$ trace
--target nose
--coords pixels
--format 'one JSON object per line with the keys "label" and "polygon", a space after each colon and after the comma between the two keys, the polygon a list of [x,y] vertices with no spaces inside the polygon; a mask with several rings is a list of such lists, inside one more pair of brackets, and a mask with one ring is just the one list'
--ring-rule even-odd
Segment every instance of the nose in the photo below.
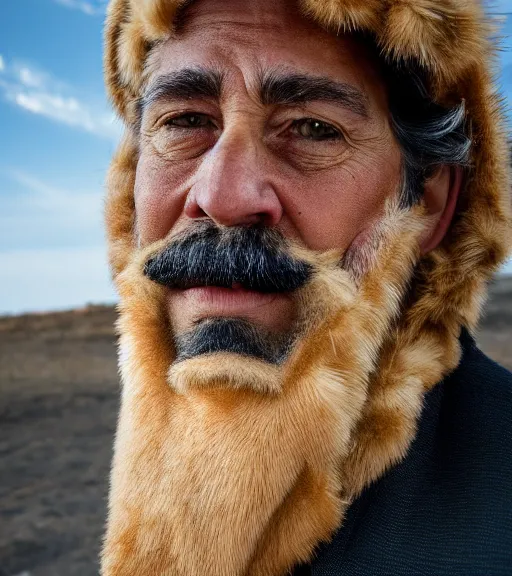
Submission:
{"label": "nose", "polygon": [[187,216],[194,219],[207,216],[220,226],[238,226],[260,224],[273,227],[281,220],[283,209],[269,177],[269,165],[261,144],[255,140],[256,137],[244,132],[236,134],[223,134],[205,158],[200,167],[195,181],[189,192],[184,209]]}

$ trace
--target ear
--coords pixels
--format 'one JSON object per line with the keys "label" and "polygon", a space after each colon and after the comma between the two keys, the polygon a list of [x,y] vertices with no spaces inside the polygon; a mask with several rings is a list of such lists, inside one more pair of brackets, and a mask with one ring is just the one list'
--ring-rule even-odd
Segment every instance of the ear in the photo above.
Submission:
{"label": "ear", "polygon": [[427,180],[424,186],[423,202],[426,207],[431,218],[431,224],[421,240],[421,254],[423,255],[431,251],[437,247],[444,237],[449,227],[453,217],[459,194],[462,184],[462,168],[459,166],[452,166],[442,165],[432,177]]}

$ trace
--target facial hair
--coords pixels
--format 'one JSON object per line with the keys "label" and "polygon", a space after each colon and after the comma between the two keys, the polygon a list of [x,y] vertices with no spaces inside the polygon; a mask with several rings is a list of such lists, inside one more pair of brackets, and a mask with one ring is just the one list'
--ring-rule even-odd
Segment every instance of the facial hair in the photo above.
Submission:
{"label": "facial hair", "polygon": [[[172,289],[186,289],[211,286],[230,288],[235,286],[264,293],[290,293],[302,287],[311,276],[311,265],[290,255],[286,240],[278,230],[259,226],[219,228],[210,221],[198,221],[183,235],[174,240],[145,263],[144,272],[149,279]],[[256,358],[272,364],[279,364],[285,359],[296,335],[296,327],[284,334],[273,332],[241,318],[209,318],[196,323],[189,332],[174,335],[176,363],[202,355],[218,352],[227,352]]]}
{"label": "facial hair", "polygon": [[[423,228],[422,212],[416,220],[409,212],[394,209],[374,231],[377,239],[369,244],[378,248],[368,272],[357,282],[340,264],[341,252],[309,253],[292,245],[290,252],[311,265],[310,280],[296,292],[297,309],[310,319],[285,362],[278,365],[237,354],[204,354],[178,363],[169,338],[169,327],[165,312],[165,291],[141,273],[145,263],[162,250],[163,242],[134,257],[118,284],[122,298],[119,324],[123,391],[112,476],[108,530],[103,551],[102,572],[104,576],[143,574],[192,576],[197,574],[258,576],[287,574],[295,563],[309,559],[316,545],[330,536],[339,524],[351,495],[346,480],[354,469],[353,450],[371,450],[355,468],[367,478],[378,468],[382,472],[404,446],[393,440],[394,450],[382,450],[378,416],[389,413],[377,404],[377,421],[368,410],[371,379],[378,369],[381,350],[390,334],[418,256],[418,239]],[[411,382],[418,382],[417,370],[404,378],[402,356],[398,358],[399,369],[391,383],[394,414],[397,398],[410,397]],[[399,427],[404,434],[413,427],[412,418]],[[357,443],[360,427],[371,435]]]}

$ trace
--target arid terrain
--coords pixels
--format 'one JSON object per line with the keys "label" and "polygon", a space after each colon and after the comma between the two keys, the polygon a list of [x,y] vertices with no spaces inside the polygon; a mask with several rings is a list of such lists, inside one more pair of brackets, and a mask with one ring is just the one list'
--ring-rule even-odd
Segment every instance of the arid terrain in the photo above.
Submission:
{"label": "arid terrain", "polygon": [[[93,306],[82,310],[58,313],[0,318],[0,576],[92,576],[98,573],[98,555],[105,516],[109,466],[118,405],[119,388],[116,361],[114,322],[115,313],[112,307]],[[492,296],[477,340],[487,354],[512,370],[512,277],[503,278],[492,287]]]}

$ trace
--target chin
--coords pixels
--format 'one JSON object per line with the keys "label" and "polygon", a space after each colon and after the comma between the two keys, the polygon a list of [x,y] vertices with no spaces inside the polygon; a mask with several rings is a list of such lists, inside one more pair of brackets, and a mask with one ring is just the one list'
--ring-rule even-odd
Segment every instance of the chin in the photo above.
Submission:
{"label": "chin", "polygon": [[337,315],[352,302],[355,289],[347,274],[339,268],[332,268],[303,288],[287,296],[297,314],[286,330],[276,331],[275,327],[270,328],[252,316],[222,316],[201,318],[195,321],[191,328],[180,334],[173,332],[169,321],[169,329],[172,334],[173,353],[167,374],[167,384],[174,391],[183,395],[199,391],[218,390],[250,391],[263,395],[277,395],[281,393],[285,384],[296,370],[304,370],[297,365],[318,354],[316,342],[319,329],[329,315]]}
{"label": "chin", "polygon": [[168,385],[179,394],[186,394],[198,390],[218,389],[251,390],[260,394],[278,394],[282,388],[282,366],[272,364],[260,359],[231,352],[215,352],[173,363],[168,371]]}
{"label": "chin", "polygon": [[178,392],[183,393],[194,389],[203,389],[209,387],[220,387],[236,389],[246,388],[263,393],[277,393],[280,387],[282,368],[292,346],[292,341],[295,337],[295,330],[284,333],[276,333],[246,318],[240,317],[212,317],[202,319],[184,334],[174,336],[175,359],[170,368],[168,376],[169,385]]}

